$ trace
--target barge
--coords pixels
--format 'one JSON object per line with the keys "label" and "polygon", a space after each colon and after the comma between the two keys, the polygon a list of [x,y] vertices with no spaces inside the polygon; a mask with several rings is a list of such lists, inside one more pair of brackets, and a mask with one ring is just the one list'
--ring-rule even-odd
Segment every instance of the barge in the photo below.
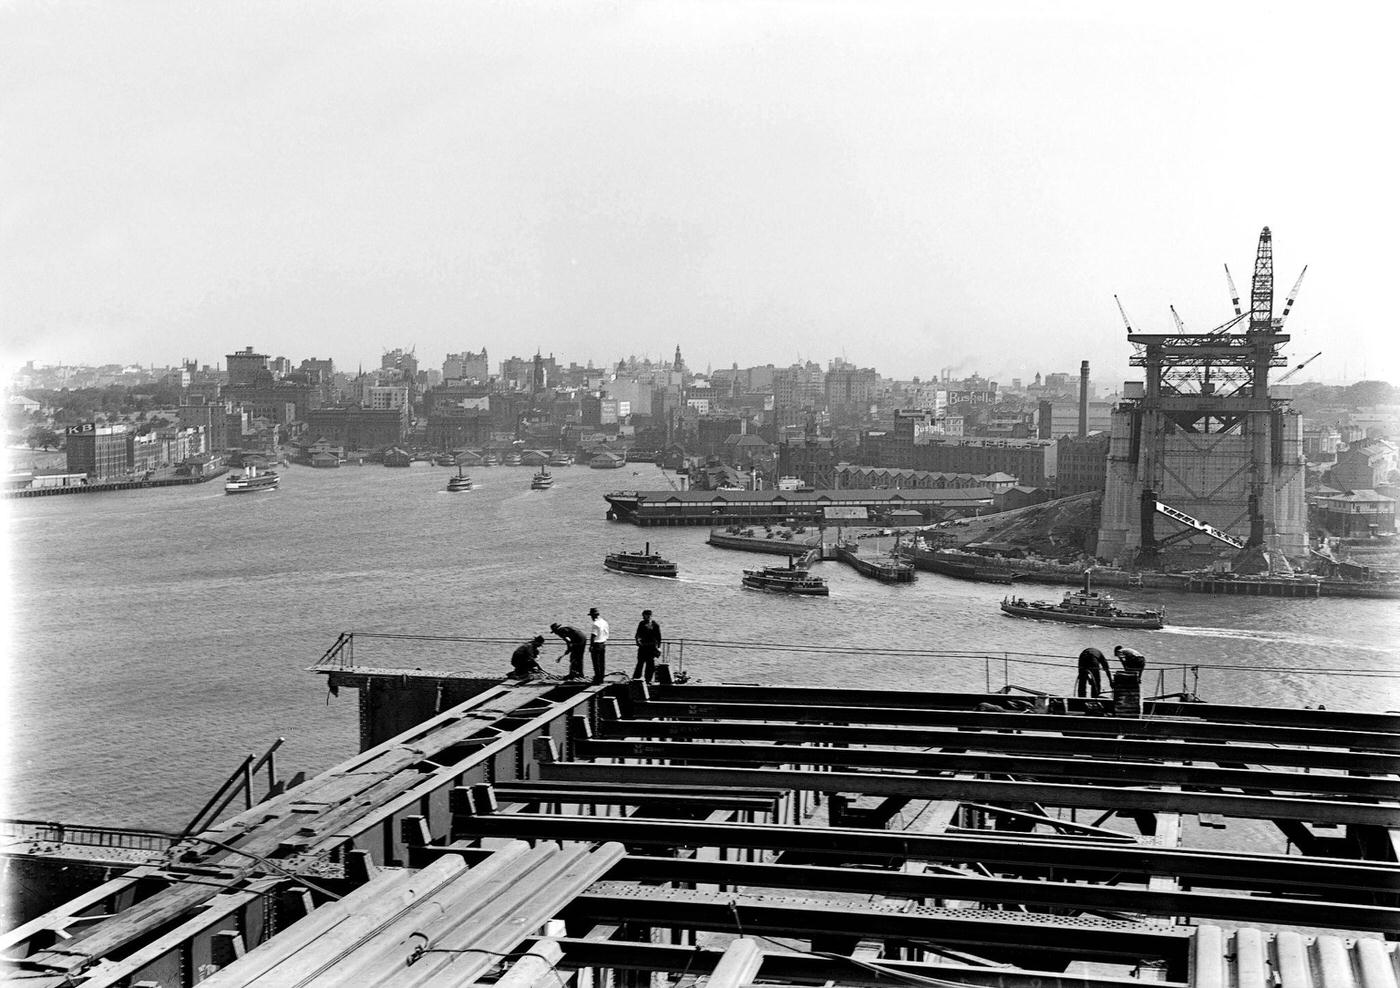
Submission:
{"label": "barge", "polygon": [[863,575],[887,583],[912,583],[915,579],[915,569],[911,563],[892,555],[872,556],[862,555],[857,544],[851,541],[843,541],[835,545],[834,554],[837,559],[846,563]]}
{"label": "barge", "polygon": [[[1393,852],[1400,823],[1400,715],[1145,699],[1117,682],[1110,703],[1057,695],[1032,705],[1000,692],[675,683],[662,663],[657,684],[507,683],[478,674],[415,669],[413,655],[379,669],[354,664],[356,634],[344,633],[315,667],[332,692],[359,690],[361,752],[292,787],[280,782],[216,825],[171,835],[9,820],[0,834],[16,894],[14,927],[0,934],[5,977],[38,988],[325,986],[357,984],[550,986],[616,984],[805,985],[948,984],[1010,988],[1211,988],[1218,985],[1383,988],[1395,984],[1400,869]],[[1191,822],[1247,829],[1248,850],[1215,850],[1193,841]]]}

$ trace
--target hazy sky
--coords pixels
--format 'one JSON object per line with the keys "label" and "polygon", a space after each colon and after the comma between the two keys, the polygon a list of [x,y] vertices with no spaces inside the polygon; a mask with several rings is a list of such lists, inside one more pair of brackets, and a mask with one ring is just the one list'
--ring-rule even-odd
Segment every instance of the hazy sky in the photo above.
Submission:
{"label": "hazy sky", "polygon": [[1119,293],[1137,329],[1169,332],[1173,302],[1191,330],[1209,328],[1230,315],[1222,261],[1246,295],[1259,228],[1274,229],[1278,306],[1304,262],[1311,268],[1290,322],[1295,359],[1324,351],[1305,377],[1400,377],[1390,290],[1396,277],[1395,9],[1392,5],[1162,4],[1156,17],[1122,4],[529,2],[97,3],[9,2],[0,7],[0,304],[4,363],[221,361],[243,345],[294,359],[331,356],[342,369],[376,364],[384,349],[412,346],[429,367],[453,350],[488,348],[492,361],[538,349],[580,361],[669,355],[679,341],[692,368],[842,356],[896,376],[974,370],[1005,380],[1093,361],[1096,379],[1122,380],[1129,351],[1112,295]]}

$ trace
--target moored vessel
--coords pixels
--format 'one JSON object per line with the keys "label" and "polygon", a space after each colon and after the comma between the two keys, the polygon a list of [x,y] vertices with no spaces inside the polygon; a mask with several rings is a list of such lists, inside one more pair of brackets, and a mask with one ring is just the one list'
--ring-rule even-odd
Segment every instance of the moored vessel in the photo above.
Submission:
{"label": "moored vessel", "polygon": [[677,577],[678,569],[675,563],[663,558],[658,554],[651,553],[649,541],[641,552],[622,551],[610,553],[605,557],[604,566],[610,570],[638,575],[665,577]]}
{"label": "moored vessel", "polygon": [[225,484],[225,494],[233,494],[252,493],[275,490],[280,482],[280,476],[273,470],[259,470],[254,464],[247,464],[242,474],[229,479]]}
{"label": "moored vessel", "polygon": [[765,567],[761,569],[744,570],[741,582],[744,588],[784,593],[803,596],[829,596],[829,589],[824,579],[811,573],[807,570],[796,566],[794,560],[790,559],[787,566]]}
{"label": "moored vessel", "polygon": [[562,450],[557,450],[549,455],[548,460],[549,466],[572,466],[574,461],[570,454]]}
{"label": "moored vessel", "polygon": [[1009,615],[1109,627],[1157,630],[1165,625],[1165,608],[1146,608],[1136,609],[1120,607],[1111,595],[1090,589],[1090,575],[1085,572],[1083,589],[1067,592],[1059,603],[1040,601],[1027,601],[1023,598],[1008,596],[1001,601],[1001,610]]}

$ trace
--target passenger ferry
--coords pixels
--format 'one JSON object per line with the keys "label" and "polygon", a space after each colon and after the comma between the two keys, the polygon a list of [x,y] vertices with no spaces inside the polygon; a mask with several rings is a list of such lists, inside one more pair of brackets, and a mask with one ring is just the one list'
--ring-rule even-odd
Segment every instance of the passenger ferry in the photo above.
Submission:
{"label": "passenger ferry", "polygon": [[457,474],[449,479],[447,487],[447,492],[457,492],[470,491],[474,489],[474,485],[470,477],[462,473],[459,465],[459,470]]}
{"label": "passenger ferry", "polygon": [[664,577],[676,577],[678,573],[677,564],[650,552],[649,541],[641,552],[629,552],[625,551],[610,553],[605,557],[604,566],[610,570],[637,575]]}
{"label": "passenger ferry", "polygon": [[769,567],[753,570],[745,570],[741,582],[745,588],[806,596],[829,596],[829,589],[824,579],[796,566],[791,558],[787,567]]}
{"label": "passenger ferry", "polygon": [[225,485],[225,494],[233,494],[252,493],[276,490],[280,481],[280,477],[274,470],[259,470],[254,464],[247,464],[243,469],[243,473],[228,480]]}
{"label": "passenger ferry", "polygon": [[548,490],[554,485],[554,481],[550,473],[547,468],[542,468],[533,476],[530,487],[533,490]]}

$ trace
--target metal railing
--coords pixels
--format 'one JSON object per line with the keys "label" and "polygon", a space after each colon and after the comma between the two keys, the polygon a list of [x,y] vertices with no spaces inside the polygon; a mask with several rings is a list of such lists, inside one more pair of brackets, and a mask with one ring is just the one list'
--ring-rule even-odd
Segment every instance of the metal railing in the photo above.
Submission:
{"label": "metal railing", "polygon": [[67,824],[59,822],[12,819],[0,820],[0,836],[39,843],[65,844],[139,851],[163,852],[177,840],[178,836],[172,833],[121,828]]}

